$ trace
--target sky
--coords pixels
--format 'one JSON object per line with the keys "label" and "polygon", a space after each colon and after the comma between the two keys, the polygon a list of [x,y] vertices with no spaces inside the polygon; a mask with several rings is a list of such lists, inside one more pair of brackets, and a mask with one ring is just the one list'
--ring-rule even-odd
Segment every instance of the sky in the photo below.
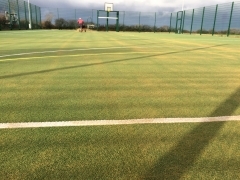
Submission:
{"label": "sky", "polygon": [[182,10],[182,6],[184,3],[184,9],[190,9],[207,6],[219,4],[233,2],[230,0],[47,0],[49,1],[41,0],[30,0],[30,3],[37,5],[41,7],[56,8],[70,8],[79,9],[83,8],[92,9],[104,9],[104,3],[106,2],[115,4],[114,5],[114,10],[119,11],[135,11],[150,12],[169,11],[173,12]]}

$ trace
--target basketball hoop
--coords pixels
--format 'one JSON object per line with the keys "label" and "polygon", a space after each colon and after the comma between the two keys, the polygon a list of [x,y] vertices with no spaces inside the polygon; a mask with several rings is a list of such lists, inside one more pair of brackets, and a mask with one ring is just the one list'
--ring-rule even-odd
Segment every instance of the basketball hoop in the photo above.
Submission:
{"label": "basketball hoop", "polygon": [[105,3],[104,6],[104,10],[108,12],[109,12],[113,11],[113,3]]}

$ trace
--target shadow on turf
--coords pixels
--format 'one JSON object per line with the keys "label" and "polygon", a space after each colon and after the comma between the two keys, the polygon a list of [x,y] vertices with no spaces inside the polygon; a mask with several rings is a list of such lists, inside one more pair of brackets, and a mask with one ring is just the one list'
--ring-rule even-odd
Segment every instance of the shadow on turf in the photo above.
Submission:
{"label": "shadow on turf", "polygon": [[151,55],[143,56],[139,57],[131,58],[122,59],[109,61],[98,63],[93,63],[85,64],[74,66],[63,67],[59,68],[43,70],[39,71],[29,72],[15,74],[0,76],[0,79],[12,78],[15,77],[31,75],[46,73],[58,71],[62,70],[66,70],[71,69],[85,67],[93,66],[107,64],[115,63],[125,61],[127,61],[139,59],[143,59],[151,57],[163,56],[165,55],[176,54],[186,52],[196,51],[200,50],[214,48],[214,47],[225,46],[229,44],[220,44],[222,45],[217,45],[205,47],[190,49],[180,51],[176,51],[164,53],[162,53]]}
{"label": "shadow on turf", "polygon": [[[192,166],[201,154],[202,152],[208,145],[213,139],[223,126],[225,122],[215,122],[213,123],[202,123],[194,128],[192,131],[183,136],[179,142],[165,155],[161,157],[151,170],[146,174],[145,179],[175,179],[173,180],[180,179],[184,179],[184,175]],[[210,114],[211,117],[224,116],[229,116],[233,114],[240,104],[240,86],[226,101],[221,103],[217,109]]]}

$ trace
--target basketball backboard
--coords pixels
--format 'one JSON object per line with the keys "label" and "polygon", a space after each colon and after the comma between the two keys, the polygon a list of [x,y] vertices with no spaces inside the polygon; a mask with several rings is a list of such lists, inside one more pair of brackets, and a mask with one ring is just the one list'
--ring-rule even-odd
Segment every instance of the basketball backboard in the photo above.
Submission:
{"label": "basketball backboard", "polygon": [[105,3],[104,6],[104,10],[109,12],[113,11],[113,3]]}

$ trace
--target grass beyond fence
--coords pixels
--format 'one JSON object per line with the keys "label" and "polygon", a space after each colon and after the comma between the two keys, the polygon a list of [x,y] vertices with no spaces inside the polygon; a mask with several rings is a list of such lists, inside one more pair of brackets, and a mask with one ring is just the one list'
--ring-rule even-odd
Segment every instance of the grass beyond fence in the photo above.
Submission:
{"label": "grass beyond fence", "polygon": [[[1,38],[0,76],[1,90],[0,122],[60,121],[71,120],[123,119],[177,117],[197,117],[239,115],[240,111],[238,103],[240,71],[239,50],[240,38],[226,38],[206,36],[196,36],[142,33],[99,33],[95,32],[79,33],[75,31],[21,31],[17,32],[4,32],[0,34]],[[232,96],[231,103],[236,105],[234,111],[228,111],[228,106],[224,111],[213,114],[214,110],[223,102]]]}

